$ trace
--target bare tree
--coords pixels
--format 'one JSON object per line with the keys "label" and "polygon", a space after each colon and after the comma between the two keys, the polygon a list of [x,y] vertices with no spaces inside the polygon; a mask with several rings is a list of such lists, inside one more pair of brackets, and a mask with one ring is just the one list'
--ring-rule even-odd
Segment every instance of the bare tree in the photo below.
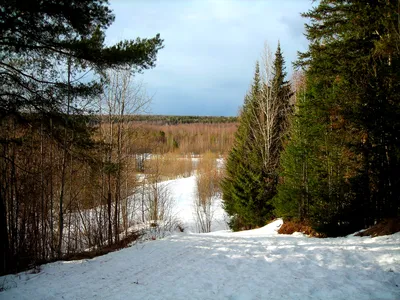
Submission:
{"label": "bare tree", "polygon": [[171,197],[170,190],[167,183],[163,182],[162,167],[164,161],[162,155],[153,155],[151,160],[147,161],[150,165],[145,169],[149,170],[144,179],[145,188],[144,197],[144,203],[143,203],[145,214],[145,222],[149,227],[152,237],[152,238],[163,237],[167,233],[175,230],[180,224],[180,223],[175,214],[174,209],[174,199]]}
{"label": "bare tree", "polygon": [[[131,172],[133,168],[131,164],[133,161],[134,153],[130,153],[128,144],[133,142],[128,139],[126,132],[127,120],[125,115],[133,115],[143,112],[147,107],[151,100],[146,94],[142,83],[132,82],[132,76],[129,70],[119,70],[117,71],[110,71],[108,75],[109,80],[106,86],[104,95],[99,102],[102,123],[100,127],[102,139],[105,145],[105,157],[106,187],[107,191],[105,196],[107,204],[108,239],[111,244],[113,239],[118,241],[120,232],[121,210],[123,214],[122,220],[126,232],[128,223],[128,197],[133,191],[133,182]],[[103,112],[107,114],[107,122],[104,122]]]}
{"label": "bare tree", "polygon": [[63,210],[66,179],[67,160],[68,150],[68,141],[67,134],[68,120],[70,113],[71,100],[71,95],[70,91],[71,87],[71,61],[72,60],[68,59],[67,66],[67,84],[68,88],[67,97],[66,121],[64,132],[63,151],[61,169],[61,182],[59,200],[59,227],[58,246],[57,250],[58,258],[61,258],[62,252],[62,247],[64,228],[64,210]]}
{"label": "bare tree", "polygon": [[255,96],[255,103],[250,108],[251,119],[255,122],[250,127],[250,133],[261,156],[264,170],[276,170],[279,164],[279,160],[283,138],[286,133],[289,124],[288,117],[290,110],[289,100],[291,96],[289,89],[285,94],[277,92],[278,87],[274,87],[276,75],[274,68],[274,57],[268,45],[265,44],[262,56],[261,81],[262,84],[259,95]]}
{"label": "bare tree", "polygon": [[217,156],[207,151],[199,161],[196,177],[196,196],[194,202],[194,215],[196,222],[197,231],[202,232],[210,232],[214,213],[214,200],[220,193],[220,188],[219,186],[222,174],[221,175],[217,165]]}

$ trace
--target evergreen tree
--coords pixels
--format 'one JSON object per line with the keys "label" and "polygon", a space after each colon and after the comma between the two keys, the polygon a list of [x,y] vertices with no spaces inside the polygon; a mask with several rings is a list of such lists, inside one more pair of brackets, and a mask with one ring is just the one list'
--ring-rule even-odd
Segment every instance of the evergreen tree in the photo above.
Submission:
{"label": "evergreen tree", "polygon": [[235,142],[226,162],[226,176],[222,183],[224,205],[224,209],[232,218],[230,224],[231,229],[238,230],[243,228],[248,229],[264,223],[262,211],[254,209],[256,207],[260,208],[262,204],[260,197],[261,192],[259,188],[260,182],[260,172],[255,168],[253,146],[254,140],[251,135],[251,127],[254,126],[254,121],[251,117],[251,113],[256,102],[256,99],[260,97],[261,88],[259,63],[256,64],[254,77],[250,92],[245,98],[244,105],[239,120],[239,126],[235,136]]}
{"label": "evergreen tree", "polygon": [[[228,158],[226,167],[227,175],[223,184],[223,196],[225,209],[232,218],[231,226],[233,229],[250,228],[257,226],[263,226],[267,220],[273,218],[273,208],[271,202],[276,193],[276,188],[278,180],[278,175],[277,171],[283,138],[286,131],[289,110],[290,86],[285,80],[284,63],[279,44],[273,64],[266,62],[265,77],[261,84],[261,80],[259,64],[257,63],[252,86],[250,92],[246,97],[234,146]],[[270,69],[271,64],[275,67]]]}
{"label": "evergreen tree", "polygon": [[[153,67],[157,52],[162,46],[162,41],[158,35],[151,39],[139,39],[122,41],[112,46],[104,46],[105,30],[114,21],[114,16],[108,6],[108,0],[59,1],[53,0],[28,0],[23,1],[5,0],[0,5],[0,117],[11,115],[17,115],[21,116],[21,112],[32,112],[46,115],[66,112],[66,94],[71,99],[88,99],[100,94],[102,83],[96,80],[88,81],[79,80],[83,74],[90,71],[94,75],[99,75],[104,79],[104,69],[109,68],[129,68],[136,72]],[[80,111],[81,106],[71,102],[71,114]],[[69,73],[73,80],[67,81]]]}
{"label": "evergreen tree", "polygon": [[274,168],[277,168],[279,164],[279,160],[281,152],[283,149],[283,145],[284,137],[287,133],[289,121],[288,119],[292,112],[292,108],[290,104],[290,100],[293,94],[290,86],[289,82],[285,80],[287,74],[285,70],[285,64],[282,52],[281,51],[280,43],[278,41],[278,46],[275,54],[275,58],[273,63],[273,67],[272,74],[273,78],[271,86],[272,90],[272,98],[276,102],[278,111],[274,133],[275,137],[273,138],[276,149],[272,151],[275,155],[274,159]]}
{"label": "evergreen tree", "polygon": [[308,107],[307,99],[304,91],[297,96],[298,101],[296,104],[296,113],[292,118],[290,132],[290,138],[281,157],[281,176],[283,179],[278,188],[278,193],[274,200],[275,211],[277,215],[285,219],[294,219],[301,222],[309,217],[309,210],[311,198],[312,185],[316,183],[312,179],[315,174],[312,155],[316,153],[314,142],[316,141],[315,137],[321,130],[315,122],[315,118],[312,114],[313,110]]}
{"label": "evergreen tree", "polygon": [[322,230],[323,225],[342,221],[337,219],[344,203],[348,197],[346,190],[348,186],[344,180],[346,176],[346,165],[350,165],[346,144],[351,136],[350,136],[341,120],[332,120],[332,112],[328,108],[330,104],[329,95],[325,95],[323,104],[315,96],[315,88],[312,84],[314,80],[308,79],[307,88],[297,94],[296,112],[292,119],[289,139],[281,157],[281,175],[282,179],[278,187],[278,193],[273,202],[275,206],[277,215],[289,219],[308,222]]}
{"label": "evergreen tree", "polygon": [[[307,87],[304,107],[294,121],[293,138],[286,149],[283,164],[285,179],[279,189],[278,202],[289,204],[295,198],[295,192],[303,188],[301,181],[295,182],[296,172],[291,163],[300,155],[294,149],[304,153],[313,153],[308,170],[314,184],[308,186],[307,198],[311,204],[305,215],[315,228],[330,235],[342,234],[369,225],[382,218],[399,215],[399,190],[394,170],[399,168],[399,66],[399,40],[397,32],[397,2],[391,1],[321,1],[318,6],[304,15],[312,19],[310,25],[306,25],[308,38],[310,42],[309,51],[300,55],[299,66],[306,67]],[[316,131],[311,131],[302,123],[306,115],[316,127]],[[300,126],[302,133],[306,135],[304,144],[299,140],[296,126]],[[293,201],[288,207],[303,208],[302,201],[296,200],[298,204],[293,207]],[[281,213],[293,216],[293,211],[284,208]],[[290,191],[291,181],[296,190]]]}

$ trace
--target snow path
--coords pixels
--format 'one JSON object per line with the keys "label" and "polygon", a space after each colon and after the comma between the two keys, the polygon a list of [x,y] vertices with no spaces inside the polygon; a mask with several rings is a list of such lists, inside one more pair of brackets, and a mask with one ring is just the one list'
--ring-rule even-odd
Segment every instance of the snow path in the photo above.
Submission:
{"label": "snow path", "polygon": [[[196,196],[196,179],[195,175],[190,177],[177,179],[163,182],[162,185],[168,187],[174,202],[174,211],[179,220],[183,222],[184,227],[186,232],[197,232],[194,217],[194,200]],[[214,199],[212,211],[213,211],[213,217],[211,227],[211,231],[223,230],[228,228],[226,221],[226,214],[222,207],[222,199]]]}
{"label": "snow path", "polygon": [[278,220],[260,229],[251,231],[234,233],[227,231],[214,232],[210,234],[177,234],[161,240],[136,245],[95,259],[72,262],[58,262],[45,265],[40,273],[12,275],[0,277],[0,285],[3,281],[8,289],[0,294],[0,299],[196,299],[347,299],[400,299],[400,232],[394,235],[375,238],[349,236],[344,238],[320,239],[306,237],[300,234],[290,235],[277,235],[276,230],[282,222]]}

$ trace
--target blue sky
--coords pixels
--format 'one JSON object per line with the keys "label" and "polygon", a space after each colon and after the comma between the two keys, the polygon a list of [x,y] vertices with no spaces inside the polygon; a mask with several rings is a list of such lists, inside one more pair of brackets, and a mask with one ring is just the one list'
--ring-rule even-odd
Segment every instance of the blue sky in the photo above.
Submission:
{"label": "blue sky", "polygon": [[147,92],[152,97],[151,114],[184,115],[236,116],[251,82],[256,61],[260,57],[266,42],[274,53],[279,39],[286,62],[287,70],[290,76],[292,68],[291,64],[296,58],[297,51],[304,51],[307,47],[307,41],[303,34],[305,20],[299,15],[313,7],[310,0],[167,0],[111,0],[110,4],[116,17],[115,21],[107,31],[107,43],[114,43],[122,39],[128,39],[152,37],[159,32],[165,46],[158,54],[157,65],[154,69],[148,70],[142,75],[137,76],[137,80],[144,82]]}

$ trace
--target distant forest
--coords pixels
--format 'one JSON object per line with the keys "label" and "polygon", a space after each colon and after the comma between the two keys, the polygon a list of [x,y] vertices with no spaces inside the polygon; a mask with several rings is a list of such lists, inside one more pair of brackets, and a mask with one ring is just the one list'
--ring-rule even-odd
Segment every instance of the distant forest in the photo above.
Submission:
{"label": "distant forest", "polygon": [[166,125],[188,124],[199,123],[211,124],[216,123],[233,123],[237,122],[238,118],[237,117],[215,116],[186,116],[152,115],[148,115],[143,114],[139,115],[125,115],[124,118],[128,121],[135,121],[149,123],[149,124]]}

